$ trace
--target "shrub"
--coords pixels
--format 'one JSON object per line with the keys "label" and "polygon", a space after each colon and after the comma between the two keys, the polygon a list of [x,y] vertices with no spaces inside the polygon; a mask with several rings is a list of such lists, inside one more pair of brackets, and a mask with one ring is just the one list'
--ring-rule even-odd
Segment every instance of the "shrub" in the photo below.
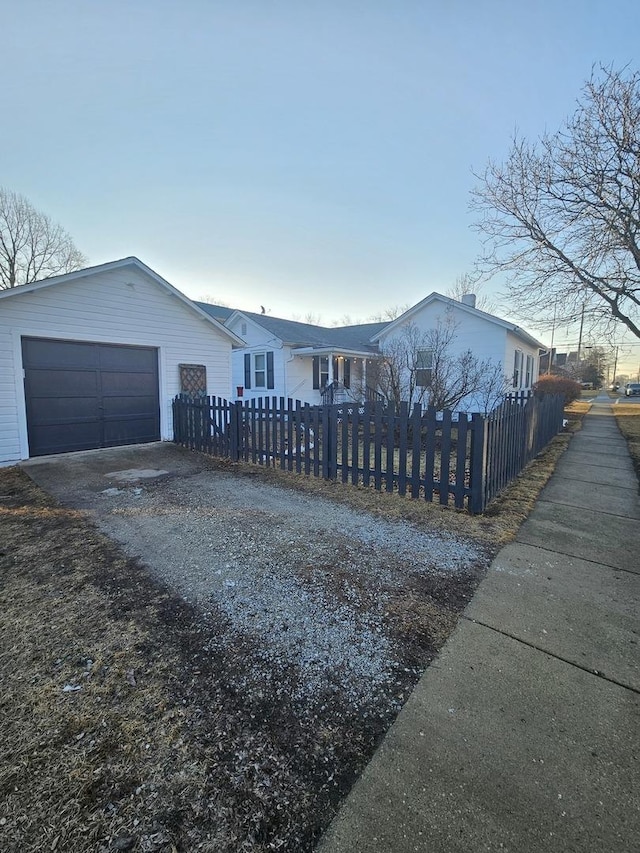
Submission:
{"label": "shrub", "polygon": [[571,378],[554,375],[542,375],[532,388],[537,396],[543,396],[549,394],[564,394],[565,404],[568,404],[580,398],[581,390],[581,384]]}

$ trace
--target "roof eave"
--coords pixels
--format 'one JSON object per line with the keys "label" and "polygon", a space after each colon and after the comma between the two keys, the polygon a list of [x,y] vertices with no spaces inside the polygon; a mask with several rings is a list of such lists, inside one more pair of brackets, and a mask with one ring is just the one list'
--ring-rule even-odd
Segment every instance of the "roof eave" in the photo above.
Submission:
{"label": "roof eave", "polygon": [[233,346],[241,347],[245,345],[244,341],[202,309],[156,272],[133,255],[122,259],[70,272],[6,290],[0,291],[0,298],[6,298],[37,291],[59,284],[63,284],[84,277],[127,267],[135,267],[148,276],[172,295],[230,339]]}
{"label": "roof eave", "polygon": [[380,353],[370,350],[362,350],[331,345],[325,345],[321,346],[311,346],[297,347],[292,349],[292,353],[301,357],[319,355],[340,355],[357,358],[374,358]]}

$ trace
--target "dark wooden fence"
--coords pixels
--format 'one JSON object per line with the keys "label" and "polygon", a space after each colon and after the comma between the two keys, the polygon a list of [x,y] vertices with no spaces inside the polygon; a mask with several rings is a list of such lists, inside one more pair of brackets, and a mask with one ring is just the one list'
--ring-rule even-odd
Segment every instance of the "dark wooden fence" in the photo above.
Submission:
{"label": "dark wooden fence", "polygon": [[215,455],[365,486],[440,503],[479,512],[562,427],[562,401],[549,402],[557,398],[519,398],[507,401],[487,419],[479,414],[443,412],[402,403],[398,409],[375,402],[313,406],[274,396],[233,403],[220,398],[175,398],[173,405],[174,441],[189,448]]}
{"label": "dark wooden fence", "polygon": [[483,493],[481,503],[483,508],[506,487],[563,427],[564,409],[564,395],[529,395],[514,395],[509,397],[485,418],[485,433]]}

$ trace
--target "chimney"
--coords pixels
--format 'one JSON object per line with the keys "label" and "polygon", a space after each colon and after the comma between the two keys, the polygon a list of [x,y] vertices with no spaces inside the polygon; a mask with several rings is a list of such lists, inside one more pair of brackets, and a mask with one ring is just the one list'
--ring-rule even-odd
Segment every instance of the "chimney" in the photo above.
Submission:
{"label": "chimney", "polygon": [[476,294],[466,294],[462,296],[461,301],[464,304],[475,309],[476,305]]}

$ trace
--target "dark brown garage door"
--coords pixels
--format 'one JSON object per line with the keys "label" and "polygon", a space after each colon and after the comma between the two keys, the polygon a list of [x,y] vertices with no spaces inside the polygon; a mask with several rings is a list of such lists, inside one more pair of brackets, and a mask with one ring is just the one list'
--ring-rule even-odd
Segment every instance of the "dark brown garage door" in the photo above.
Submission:
{"label": "dark brown garage door", "polygon": [[22,338],[22,347],[30,456],[154,441],[160,439],[157,349],[151,348],[31,338]]}

